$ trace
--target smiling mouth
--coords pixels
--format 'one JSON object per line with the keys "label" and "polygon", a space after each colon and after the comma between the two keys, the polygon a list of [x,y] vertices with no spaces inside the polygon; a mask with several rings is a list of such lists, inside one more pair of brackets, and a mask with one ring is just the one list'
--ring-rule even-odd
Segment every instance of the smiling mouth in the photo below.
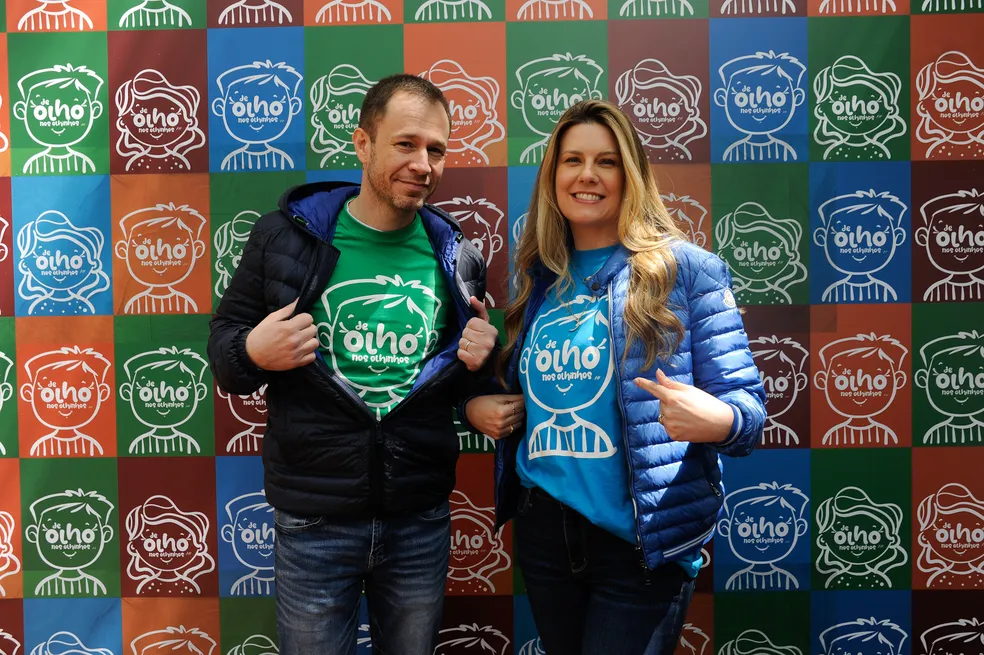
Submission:
{"label": "smiling mouth", "polygon": [[56,135],[60,136],[65,132],[65,128],[63,128],[59,130],[52,130],[52,132]]}
{"label": "smiling mouth", "polygon": [[567,393],[573,388],[573,384],[571,384],[567,386],[562,388],[563,387],[557,387],[557,390],[563,394]]}
{"label": "smiling mouth", "polygon": [[599,202],[604,199],[604,196],[597,194],[580,192],[571,195],[576,201],[592,203]]}
{"label": "smiling mouth", "polygon": [[369,370],[377,374],[381,374],[387,371],[389,367],[384,367],[380,369],[376,369],[376,368],[369,366]]}

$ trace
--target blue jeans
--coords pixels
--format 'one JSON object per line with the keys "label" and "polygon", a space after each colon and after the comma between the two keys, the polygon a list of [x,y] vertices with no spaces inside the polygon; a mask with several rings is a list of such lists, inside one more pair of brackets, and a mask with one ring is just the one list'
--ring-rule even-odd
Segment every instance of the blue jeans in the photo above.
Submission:
{"label": "blue jeans", "polygon": [[521,568],[534,620],[545,652],[554,655],[672,655],[679,639],[693,592],[694,580],[678,565],[670,563],[653,570],[646,568],[635,546],[591,523],[571,508],[558,502],[542,490],[522,488],[514,528],[517,563]]}
{"label": "blue jeans", "polygon": [[275,509],[275,565],[280,655],[351,655],[355,653],[360,601],[364,589],[366,595],[373,652],[388,655],[432,655],[441,623],[450,549],[450,509],[447,500],[424,512],[382,519],[344,520],[299,516]]}

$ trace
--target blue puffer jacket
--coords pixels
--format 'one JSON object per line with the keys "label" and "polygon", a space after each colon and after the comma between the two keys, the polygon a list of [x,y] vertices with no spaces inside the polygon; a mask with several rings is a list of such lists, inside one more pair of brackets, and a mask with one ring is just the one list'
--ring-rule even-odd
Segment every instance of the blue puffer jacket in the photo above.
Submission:
{"label": "blue puffer jacket", "polygon": [[[636,521],[637,544],[650,568],[697,553],[712,535],[724,498],[721,455],[736,457],[748,455],[760,440],[766,418],[765,393],[731,289],[731,277],[725,264],[719,257],[687,242],[673,245],[679,271],[669,300],[686,331],[674,355],[666,361],[657,360],[652,370],[642,370],[646,358],[641,344],[635,343],[622,364],[627,340],[623,318],[629,281],[628,251],[620,248],[600,271],[586,281],[597,295],[609,294],[613,354],[619,374],[619,395]],[[654,379],[656,367],[675,380],[698,387],[731,405],[735,415],[730,435],[722,443],[704,444],[672,441],[658,420],[660,401],[632,382],[638,376]],[[520,432],[497,443],[495,462],[497,528],[514,516],[520,487],[515,470],[516,454],[524,435]],[[516,349],[505,372],[512,393],[521,393],[517,363],[527,332],[556,276],[540,264],[533,269],[534,286]]]}

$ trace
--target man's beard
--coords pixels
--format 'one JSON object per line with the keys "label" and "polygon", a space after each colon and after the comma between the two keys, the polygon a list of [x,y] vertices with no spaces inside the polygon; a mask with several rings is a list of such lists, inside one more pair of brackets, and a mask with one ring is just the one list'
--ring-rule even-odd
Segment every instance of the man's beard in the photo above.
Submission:
{"label": "man's beard", "polygon": [[415,196],[404,196],[398,197],[393,194],[388,181],[376,165],[376,160],[374,152],[370,155],[367,167],[367,179],[369,185],[377,196],[392,207],[400,211],[415,210],[420,209],[433,192],[433,189],[428,189],[427,194],[421,197]]}

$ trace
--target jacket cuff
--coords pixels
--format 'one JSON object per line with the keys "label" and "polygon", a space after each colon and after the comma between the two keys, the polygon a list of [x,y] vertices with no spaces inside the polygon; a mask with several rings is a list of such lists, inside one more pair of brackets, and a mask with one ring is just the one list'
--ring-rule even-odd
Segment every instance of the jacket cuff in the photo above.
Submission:
{"label": "jacket cuff", "polygon": [[456,408],[458,417],[458,420],[464,429],[472,433],[479,434],[479,431],[472,425],[471,425],[466,416],[465,408],[469,401],[479,396],[477,394],[473,394],[461,401]]}
{"label": "jacket cuff", "polygon": [[230,351],[230,359],[232,364],[241,372],[243,376],[261,385],[265,380],[265,371],[254,364],[248,354],[246,347],[246,340],[251,329],[248,327],[243,327],[234,336],[232,342],[232,347]]}
{"label": "jacket cuff", "polygon": [[744,419],[738,407],[732,403],[728,403],[733,413],[733,420],[731,428],[727,437],[725,440],[716,444],[720,448],[725,448],[735,442],[741,435],[744,425]]}

